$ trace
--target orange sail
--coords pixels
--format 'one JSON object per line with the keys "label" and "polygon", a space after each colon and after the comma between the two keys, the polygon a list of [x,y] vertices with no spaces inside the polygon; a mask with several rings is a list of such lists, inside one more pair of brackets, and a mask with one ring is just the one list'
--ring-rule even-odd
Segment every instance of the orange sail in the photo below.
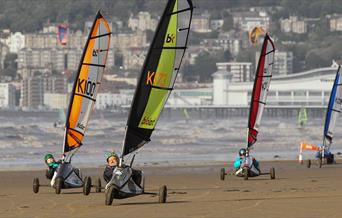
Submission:
{"label": "orange sail", "polygon": [[64,139],[63,153],[65,153],[81,146],[91,113],[96,100],[96,97],[100,87],[105,66],[110,43],[110,36],[111,34],[110,29],[106,21],[99,12],[98,12],[87,40],[83,53],[74,84],[70,99],[69,108],[66,123],[66,127]]}

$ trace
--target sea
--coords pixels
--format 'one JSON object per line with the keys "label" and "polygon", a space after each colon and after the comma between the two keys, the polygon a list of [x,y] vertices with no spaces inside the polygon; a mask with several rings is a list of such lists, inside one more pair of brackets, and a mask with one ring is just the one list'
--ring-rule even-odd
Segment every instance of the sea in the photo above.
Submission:
{"label": "sea", "polygon": [[[229,117],[221,118],[192,116],[191,112],[186,117],[180,113],[174,116],[163,114],[159,120],[149,143],[139,149],[134,160],[135,164],[142,166],[147,165],[164,165],[171,166],[196,164],[197,165],[204,165],[216,162],[222,162],[228,166],[232,164],[239,149],[246,146],[247,126],[247,117]],[[58,112],[40,112],[0,111],[0,170],[10,170],[41,169],[45,167],[43,158],[46,153],[53,153],[57,159],[61,157],[64,131],[63,126],[53,126],[59,119]],[[299,127],[297,123],[297,116],[289,119],[279,118],[263,117],[257,141],[250,154],[259,160],[298,160],[299,148],[301,142],[317,144],[322,142],[323,127],[324,117],[320,118],[310,119],[305,127]],[[79,167],[88,167],[101,166],[105,164],[105,154],[113,150],[121,154],[127,116],[127,112],[109,111],[96,111],[90,120],[83,144],[75,154],[72,160],[73,165]],[[342,150],[342,122],[338,122],[335,130],[334,143],[332,147],[332,152],[340,154]],[[303,158],[314,158],[314,152],[306,151]]]}

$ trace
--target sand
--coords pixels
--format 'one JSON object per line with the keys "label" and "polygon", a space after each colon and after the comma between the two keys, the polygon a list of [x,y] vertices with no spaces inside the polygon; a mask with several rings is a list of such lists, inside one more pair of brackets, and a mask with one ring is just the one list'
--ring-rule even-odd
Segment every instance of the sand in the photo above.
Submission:
{"label": "sand", "polygon": [[[42,187],[37,195],[32,192],[32,177],[39,177],[41,182],[46,184],[48,181],[44,179],[44,171],[14,171],[0,172],[0,217],[119,217],[123,218],[134,217],[144,218],[163,217],[192,217],[196,218],[205,217],[260,217],[264,218],[271,217],[284,217],[288,218],[299,217],[307,218],[342,217],[342,164],[324,166],[320,169],[315,166],[309,169],[294,162],[262,162],[262,169],[267,172],[270,166],[275,166],[277,179],[271,181],[268,176],[262,176],[245,181],[241,178],[231,176],[225,181],[219,180],[219,171],[223,164],[213,164],[209,166],[147,167],[142,168],[146,175],[146,191],[157,192],[160,185],[167,184],[169,193],[166,204],[158,204],[158,197],[154,196],[144,195],[122,200],[115,200],[111,206],[105,206],[105,193],[92,193],[88,196],[84,196],[81,189],[73,189],[63,190],[60,195],[56,195],[51,187]],[[102,172],[100,168],[82,170],[84,175],[99,176]]]}

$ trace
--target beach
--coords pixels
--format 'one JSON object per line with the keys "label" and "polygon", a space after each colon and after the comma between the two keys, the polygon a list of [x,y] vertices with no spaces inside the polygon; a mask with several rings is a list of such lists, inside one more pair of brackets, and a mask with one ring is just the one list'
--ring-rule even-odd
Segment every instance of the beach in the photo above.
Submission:
{"label": "beach", "polygon": [[[245,181],[241,178],[229,175],[225,181],[219,180],[219,172],[224,163],[214,163],[207,165],[154,166],[140,167],[146,174],[145,191],[150,192],[158,192],[160,186],[165,184],[168,188],[167,203],[163,204],[158,203],[158,196],[144,195],[120,200],[114,199],[112,206],[105,206],[105,193],[95,193],[93,189],[89,196],[84,196],[81,189],[72,189],[62,190],[61,194],[57,196],[51,187],[41,187],[38,194],[34,194],[32,190],[32,181],[34,177],[39,177],[41,185],[48,182],[44,177],[44,169],[37,171],[0,171],[0,217],[141,217],[195,217],[260,217],[265,218],[270,217],[315,217],[319,218],[326,217],[341,217],[342,211],[340,204],[342,200],[342,190],[341,186],[342,174],[342,164],[330,165],[325,165],[320,169],[314,165],[309,169],[293,161],[274,161],[272,162],[261,162],[262,171],[268,172],[270,167],[274,167],[276,171],[276,179],[271,181],[269,175],[255,177]],[[83,174],[94,178],[102,175],[102,167],[87,169],[81,169]]]}

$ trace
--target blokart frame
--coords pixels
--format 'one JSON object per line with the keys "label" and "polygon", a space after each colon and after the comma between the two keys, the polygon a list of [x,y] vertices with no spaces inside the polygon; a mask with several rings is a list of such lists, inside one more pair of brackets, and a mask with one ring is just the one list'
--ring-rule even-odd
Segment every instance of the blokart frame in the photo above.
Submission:
{"label": "blokart frame", "polygon": [[101,182],[100,178],[95,178],[95,185],[92,185],[91,177],[87,176],[83,178],[81,173],[79,169],[72,166],[71,161],[72,154],[67,162],[63,157],[62,162],[61,162],[54,173],[53,177],[51,180],[50,185],[46,184],[40,184],[39,178],[33,178],[33,192],[38,193],[40,187],[53,187],[56,194],[60,194],[62,189],[83,188],[83,195],[89,195],[91,187],[95,187],[95,192],[101,192]]}
{"label": "blokart frame", "polygon": [[244,180],[248,180],[249,177],[255,177],[263,175],[270,175],[270,179],[272,180],[275,179],[275,170],[272,166],[270,169],[269,173],[263,173],[258,169],[254,166],[252,157],[248,155],[247,154],[245,158],[244,158],[240,167],[238,170],[234,171],[233,170],[230,172],[224,168],[221,168],[220,173],[220,180],[224,181],[226,176],[231,175],[232,175],[245,178],[244,179]]}
{"label": "blokart frame", "polygon": [[[126,166],[122,164],[122,157],[120,158],[120,162],[119,166],[114,169],[112,178],[105,187],[105,205],[112,205],[114,199],[123,199],[133,197],[140,195],[146,195],[159,196],[158,203],[165,203],[167,198],[167,187],[164,185],[159,188],[159,193],[147,192],[145,190],[145,179],[143,171],[133,169],[132,166],[135,156],[134,154],[130,166]],[[138,181],[135,177],[138,175],[140,177]]]}
{"label": "blokart frame", "polygon": [[[315,160],[316,165],[320,168],[322,168],[323,165],[329,165],[336,164],[335,158],[333,153],[330,152],[330,148],[332,143],[330,142],[329,141],[327,146],[326,141],[324,137],[322,147],[319,148],[318,152],[322,153],[321,154],[318,158],[317,156]],[[308,168],[310,168],[312,164],[312,163],[311,159],[307,159],[305,162],[305,166]],[[326,155],[325,152],[328,151],[329,151],[330,155]]]}

